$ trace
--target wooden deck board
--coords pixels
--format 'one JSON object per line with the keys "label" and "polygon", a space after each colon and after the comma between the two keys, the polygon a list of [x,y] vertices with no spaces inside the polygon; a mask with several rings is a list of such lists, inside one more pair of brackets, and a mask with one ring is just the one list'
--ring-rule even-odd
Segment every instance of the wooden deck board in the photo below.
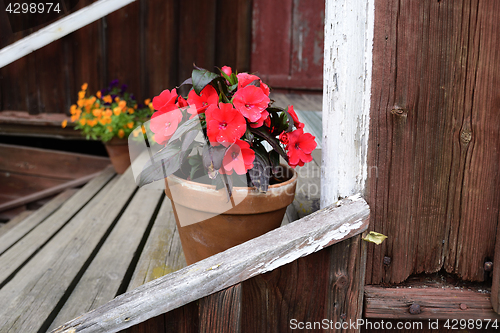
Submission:
{"label": "wooden deck board", "polygon": [[176,271],[186,266],[186,262],[183,253],[170,199],[165,197],[146,244],[127,289],[129,291],[136,288],[141,285],[165,275]]}
{"label": "wooden deck board", "polygon": [[131,168],[111,186],[105,186],[110,189],[105,195],[94,198],[95,206],[88,205],[81,211],[45,246],[35,255],[31,261],[20,270],[16,277],[0,290],[0,300],[6,295],[16,295],[12,302],[0,312],[0,322],[4,322],[5,331],[37,331],[49,325],[58,303],[88,264],[102,240],[110,229],[135,191],[136,187]]}
{"label": "wooden deck board", "polygon": [[54,329],[62,324],[111,300],[116,296],[147,228],[155,212],[163,193],[160,189],[144,187],[139,190],[126,209],[100,250],[89,266],[52,324],[49,330]]}
{"label": "wooden deck board", "polygon": [[[88,201],[93,199],[96,194],[109,179],[114,175],[114,171],[108,169],[86,186],[83,191],[80,191],[64,203],[62,207],[42,221],[37,217],[42,215],[36,215],[29,219],[28,222],[10,232],[1,238],[6,240],[0,243],[0,251],[4,251],[0,257],[0,266],[2,269],[0,272],[0,286],[12,274],[27,260],[41,248],[48,240],[52,238],[57,231],[66,224],[69,219],[83,207],[88,211],[92,205],[86,205]],[[35,227],[30,229],[31,223],[36,221],[40,221]],[[13,246],[8,248],[9,244]]]}

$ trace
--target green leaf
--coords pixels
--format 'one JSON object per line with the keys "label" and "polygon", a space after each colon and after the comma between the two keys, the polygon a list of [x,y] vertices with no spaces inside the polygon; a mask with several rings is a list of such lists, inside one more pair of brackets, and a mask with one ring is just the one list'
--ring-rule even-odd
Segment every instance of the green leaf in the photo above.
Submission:
{"label": "green leaf", "polygon": [[384,235],[373,231],[370,231],[363,240],[374,243],[378,245],[379,245],[388,237]]}
{"label": "green leaf", "polygon": [[168,142],[172,142],[178,139],[184,134],[188,132],[196,129],[200,131],[201,131],[201,123],[199,118],[198,117],[194,117],[194,118],[188,120],[178,127],[174,134],[173,135]]}
{"label": "green leaf", "polygon": [[221,77],[221,76],[209,71],[205,69],[194,69],[192,72],[192,81],[193,87],[197,95],[198,94],[199,95],[204,88],[214,80]]}
{"label": "green leaf", "polygon": [[177,171],[181,165],[181,161],[180,157],[181,151],[180,147],[177,145],[167,145],[166,147],[159,151],[147,162],[142,171],[139,177],[138,182],[138,186],[142,186],[151,183],[151,182],[165,178]]}
{"label": "green leaf", "polygon": [[288,157],[286,153],[285,153],[278,140],[266,131],[260,128],[250,128],[250,131],[256,135],[259,136],[267,141],[277,153],[279,153],[287,162],[288,164]]}
{"label": "green leaf", "polygon": [[215,173],[215,172],[221,168],[225,152],[227,148],[221,145],[217,146],[211,146],[207,144],[204,146],[202,154],[203,160],[203,164],[205,168],[208,172],[209,176],[213,179],[212,177]]}
{"label": "green leaf", "polygon": [[274,169],[280,166],[280,157],[278,153],[274,150],[273,150],[269,152],[269,160],[273,168],[273,171],[274,173]]}

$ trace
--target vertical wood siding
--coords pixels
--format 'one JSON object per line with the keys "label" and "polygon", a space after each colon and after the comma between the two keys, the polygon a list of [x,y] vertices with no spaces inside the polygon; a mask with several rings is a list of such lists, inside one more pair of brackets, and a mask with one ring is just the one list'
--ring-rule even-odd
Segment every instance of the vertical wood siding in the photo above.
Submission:
{"label": "vertical wood siding", "polygon": [[253,0],[251,71],[257,71],[270,86],[276,88],[287,88],[321,90],[323,86],[323,68],[325,0],[289,0],[283,1]]}
{"label": "vertical wood siding", "polygon": [[[399,283],[412,274],[437,272],[443,269],[465,280],[483,281],[486,277],[483,267],[485,261],[493,258],[500,203],[500,175],[498,167],[500,152],[500,46],[500,14],[496,0],[386,1],[376,0],[371,118],[369,150],[369,202],[372,209],[371,228],[390,237],[381,245],[368,247],[367,284]],[[392,259],[388,265],[383,264],[384,255]]]}
{"label": "vertical wood siding", "polygon": [[[88,82],[90,91],[94,92],[105,87],[112,79],[118,79],[141,100],[157,95],[164,89],[171,89],[190,76],[193,64],[211,69],[228,65],[240,71],[248,71],[250,67],[251,19],[251,0],[211,0],[207,1],[149,0],[139,0],[111,14],[0,69],[0,110],[28,111],[32,114],[45,113],[68,113],[70,105],[76,101],[81,83]],[[43,26],[15,33],[11,31],[3,3],[0,3],[0,48],[8,45],[39,29]],[[80,0],[72,12],[94,2],[96,0]]]}

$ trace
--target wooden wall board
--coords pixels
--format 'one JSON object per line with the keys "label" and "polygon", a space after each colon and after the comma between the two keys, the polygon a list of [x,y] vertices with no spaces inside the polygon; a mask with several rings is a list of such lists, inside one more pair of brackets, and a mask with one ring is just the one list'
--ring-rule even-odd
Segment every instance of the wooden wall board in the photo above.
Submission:
{"label": "wooden wall board", "polygon": [[[494,312],[491,307],[490,294],[485,291],[481,292],[459,288],[443,288],[439,287],[415,288],[386,288],[378,286],[371,286],[369,285],[365,287],[365,306],[364,317],[369,318],[404,319],[438,319],[442,320],[451,319],[495,320],[500,321],[500,315]],[[414,314],[410,313],[410,306],[418,303],[420,312]]]}
{"label": "wooden wall board", "polygon": [[[482,281],[484,277],[483,262],[493,257],[500,200],[500,179],[496,165],[499,158],[498,147],[500,143],[498,111],[500,99],[490,88],[498,85],[500,78],[500,58],[499,46],[495,41],[500,38],[499,16],[495,1],[429,1],[409,2],[376,0],[375,5],[375,23],[372,94],[369,153],[369,202],[373,209],[371,228],[390,237],[380,246],[370,246],[367,273],[367,284],[403,282],[410,274],[437,272],[443,268],[465,280]],[[392,259],[390,265],[383,266],[384,255]]]}

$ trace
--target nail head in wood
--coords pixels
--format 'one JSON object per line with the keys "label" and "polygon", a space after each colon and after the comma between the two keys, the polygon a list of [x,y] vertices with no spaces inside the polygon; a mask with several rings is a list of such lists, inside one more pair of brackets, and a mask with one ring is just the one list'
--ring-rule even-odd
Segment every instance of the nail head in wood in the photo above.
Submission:
{"label": "nail head in wood", "polygon": [[385,256],[384,255],[383,264],[386,265],[390,265],[391,263],[391,257]]}
{"label": "nail head in wood", "polygon": [[422,313],[421,312],[421,308],[419,304],[413,303],[409,308],[409,313],[414,315]]}
{"label": "nail head in wood", "polygon": [[487,272],[491,272],[493,269],[493,262],[489,261],[488,261],[484,263],[484,270]]}
{"label": "nail head in wood", "polygon": [[463,310],[467,310],[468,307],[467,306],[465,303],[461,303],[460,305],[460,309]]}

